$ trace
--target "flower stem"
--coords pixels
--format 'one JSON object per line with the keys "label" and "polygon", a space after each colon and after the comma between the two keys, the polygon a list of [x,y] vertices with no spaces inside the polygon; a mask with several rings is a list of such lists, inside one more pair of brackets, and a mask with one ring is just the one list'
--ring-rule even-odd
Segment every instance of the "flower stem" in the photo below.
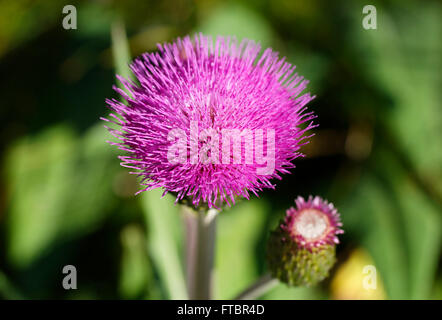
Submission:
{"label": "flower stem", "polygon": [[214,209],[210,209],[206,212],[203,210],[194,211],[184,206],[186,225],[186,252],[187,262],[186,260],[187,283],[189,299],[208,300],[212,298],[212,273],[214,262],[215,230],[216,232],[216,216],[218,212]]}
{"label": "flower stem", "polygon": [[272,278],[270,274],[266,274],[260,278],[253,284],[236,297],[235,300],[252,300],[258,298],[271,289],[277,284],[278,284],[278,280],[274,278]]}

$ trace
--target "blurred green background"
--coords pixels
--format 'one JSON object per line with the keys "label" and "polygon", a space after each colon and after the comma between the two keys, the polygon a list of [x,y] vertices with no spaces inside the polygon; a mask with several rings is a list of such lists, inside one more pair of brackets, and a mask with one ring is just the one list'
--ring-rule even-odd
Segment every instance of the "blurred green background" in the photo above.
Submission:
{"label": "blurred green background", "polygon": [[[119,165],[116,148],[104,143],[110,136],[98,118],[107,114],[104,98],[116,96],[111,87],[115,82],[115,58],[124,59],[126,50],[115,21],[124,21],[128,37],[128,47],[133,57],[155,48],[157,43],[195,32],[246,37],[273,47],[297,67],[298,72],[310,80],[309,90],[318,97],[309,106],[317,114],[320,125],[310,143],[304,148],[307,158],[297,161],[297,168],[279,183],[276,190],[261,192],[261,198],[242,202],[218,216],[215,298],[232,298],[266,271],[264,256],[267,236],[297,195],[319,194],[335,203],[341,213],[345,231],[338,249],[338,263],[327,281],[316,287],[308,289],[278,286],[263,297],[269,299],[442,299],[441,233],[442,229],[442,4],[438,1],[297,1],[289,0],[227,1],[177,0],[155,1],[64,1],[0,0],[0,78],[2,127],[0,131],[1,168],[0,203],[0,298],[115,299],[163,299],[184,297],[182,218],[170,197],[161,199],[159,190],[135,196],[138,181]],[[62,286],[62,267],[69,264],[77,267],[79,289],[66,291]],[[377,7],[377,30],[362,29],[362,7],[371,3]],[[67,4],[76,5],[78,17],[77,30],[64,30],[62,8]],[[376,290],[363,290],[363,266],[371,264],[377,267],[378,285]],[[117,47],[112,51],[111,30],[113,25]]]}

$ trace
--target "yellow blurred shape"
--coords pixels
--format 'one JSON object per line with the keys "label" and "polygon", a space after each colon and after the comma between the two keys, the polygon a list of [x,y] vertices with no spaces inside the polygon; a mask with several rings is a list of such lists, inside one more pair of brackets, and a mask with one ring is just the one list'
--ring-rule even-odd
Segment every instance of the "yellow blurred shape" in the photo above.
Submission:
{"label": "yellow blurred shape", "polygon": [[353,251],[347,261],[340,266],[334,276],[331,282],[331,295],[333,299],[340,300],[379,300],[386,299],[385,292],[378,272],[374,264],[372,259],[364,249],[358,248]]}

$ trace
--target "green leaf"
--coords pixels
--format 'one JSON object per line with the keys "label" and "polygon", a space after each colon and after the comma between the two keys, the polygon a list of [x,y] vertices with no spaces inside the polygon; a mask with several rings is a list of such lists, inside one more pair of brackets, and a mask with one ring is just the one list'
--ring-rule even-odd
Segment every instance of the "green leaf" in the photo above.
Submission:
{"label": "green leaf", "polygon": [[132,299],[145,296],[150,297],[147,292],[147,288],[154,289],[152,266],[148,257],[145,238],[143,231],[138,225],[128,225],[121,232],[122,251],[120,281],[120,293],[123,298]]}
{"label": "green leaf", "polygon": [[112,187],[112,182],[119,167],[114,154],[104,141],[106,131],[98,124],[87,131],[84,137],[78,138],[69,127],[61,126],[50,128],[32,138],[28,137],[20,140],[7,152],[4,170],[6,174],[6,185],[9,191],[8,233],[8,255],[11,263],[21,268],[25,268],[41,255],[47,252],[61,238],[67,240],[95,230],[115,203]]}
{"label": "green leaf", "polygon": [[182,218],[178,213],[178,206],[174,205],[173,197],[169,195],[161,198],[162,192],[159,188],[141,194],[141,202],[147,226],[147,232],[148,236],[147,241],[148,248],[157,271],[170,299],[187,299],[187,294],[184,275],[179,252],[182,250]]}
{"label": "green leaf", "polygon": [[204,20],[196,31],[211,35],[215,38],[217,35],[230,36],[236,36],[238,40],[245,38],[256,41],[258,41],[265,47],[269,46],[274,42],[275,35],[270,25],[266,19],[248,8],[238,4],[226,3],[218,7],[206,15]]}
{"label": "green leaf", "polygon": [[72,159],[74,167],[71,177],[65,182],[71,184],[71,188],[66,205],[66,211],[60,225],[61,232],[65,234],[72,235],[88,232],[96,229],[109,211],[116,204],[116,200],[113,187],[115,177],[120,170],[117,159],[117,150],[108,145],[105,141],[108,134],[101,124],[96,124],[90,128],[78,142],[78,147]]}
{"label": "green leaf", "polygon": [[436,272],[438,261],[438,255],[441,249],[442,218],[437,207],[429,198],[413,181],[404,169],[395,160],[388,156],[387,150],[385,150],[378,158],[378,169],[381,175],[390,177],[389,181],[385,181],[391,191],[390,201],[395,203],[396,209],[400,215],[400,225],[404,227],[405,242],[403,246],[407,254],[409,287],[409,299],[429,299],[431,292],[431,287],[435,279]]}
{"label": "green leaf", "polygon": [[360,232],[359,236],[363,246],[367,249],[374,260],[385,286],[388,298],[395,299],[404,299],[408,297],[408,270],[407,259],[403,241],[402,232],[390,194],[386,193],[381,182],[375,178],[372,174],[366,174],[360,181],[358,185],[348,198],[340,207],[344,228],[347,233],[354,234]]}
{"label": "green leaf", "polygon": [[[384,146],[375,145],[376,154],[373,158],[375,169],[374,175],[368,174],[361,183],[357,197],[352,202],[360,202],[355,209],[366,224],[357,230],[368,229],[366,243],[380,268],[390,298],[424,299],[429,297],[437,266],[441,235],[440,199],[442,195],[442,135],[442,115],[440,89],[442,82],[440,71],[442,64],[442,26],[440,18],[442,7],[440,3],[429,3],[424,6],[411,2],[407,10],[390,10],[386,7],[378,10],[378,30],[363,30],[359,16],[354,15],[355,10],[360,10],[357,5],[348,8],[348,17],[352,23],[348,36],[366,68],[366,72],[375,89],[390,100],[390,105],[377,115],[382,132],[387,138],[376,142]],[[365,215],[372,217],[368,220]]]}
{"label": "green leaf", "polygon": [[112,50],[115,68],[117,74],[127,79],[131,78],[131,72],[129,68],[129,64],[131,60],[131,56],[128,42],[125,29],[124,24],[121,20],[116,20],[112,23],[111,30],[112,46]]}
{"label": "green leaf", "polygon": [[[364,30],[360,25],[360,20],[355,19],[349,41],[353,42],[361,55],[361,59],[365,65],[368,76],[378,90],[391,99],[391,106],[378,116],[391,134],[397,143],[397,147],[401,150],[421,177],[442,197],[442,134],[442,114],[440,89],[442,85],[442,77],[440,71],[442,67],[442,21],[440,17],[442,13],[442,5],[438,3],[429,3],[424,6],[412,2],[409,9],[393,16],[392,12],[383,7],[382,14],[378,13],[379,17],[378,30]],[[354,10],[348,13],[354,17]]]}
{"label": "green leaf", "polygon": [[248,201],[242,201],[237,204],[230,210],[223,211],[218,215],[217,230],[215,264],[215,295],[216,299],[230,299],[237,295],[252,283],[258,277],[257,260],[256,252],[259,241],[263,235],[262,231],[265,223],[268,206],[264,199],[256,199]]}
{"label": "green leaf", "polygon": [[47,130],[34,139],[26,138],[17,143],[8,153],[5,168],[7,176],[7,184],[10,195],[9,201],[8,228],[8,254],[10,262],[19,267],[26,267],[55,240],[57,233],[68,198],[69,192],[72,192],[70,182],[75,173],[73,162],[78,143],[71,130],[65,127],[57,127]]}
{"label": "green leaf", "polygon": [[344,227],[346,231],[354,234],[359,233],[365,248],[369,251],[373,258],[386,288],[387,296],[392,299],[426,299],[430,297],[432,285],[435,277],[437,265],[437,258],[441,248],[442,221],[437,208],[423,191],[418,188],[388,149],[381,148],[374,157],[375,166],[373,171],[364,175],[359,184],[340,208],[343,217]]}

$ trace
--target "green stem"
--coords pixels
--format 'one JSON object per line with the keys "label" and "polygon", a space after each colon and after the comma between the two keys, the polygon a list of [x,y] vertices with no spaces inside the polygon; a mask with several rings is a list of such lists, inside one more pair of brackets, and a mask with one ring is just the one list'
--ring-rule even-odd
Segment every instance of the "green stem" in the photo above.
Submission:
{"label": "green stem", "polygon": [[213,209],[207,211],[201,210],[195,212],[185,206],[186,222],[186,255],[187,259],[186,263],[187,279],[187,283],[189,299],[208,300],[212,298],[212,285],[213,287],[212,275],[214,260],[215,234],[216,226],[216,216],[218,212]]}
{"label": "green stem", "polygon": [[277,279],[273,278],[272,278],[270,274],[266,274],[260,278],[253,284],[236,297],[235,300],[252,300],[258,298],[274,287],[279,283]]}
{"label": "green stem", "polygon": [[[130,70],[129,65],[131,58],[129,44],[126,33],[124,24],[122,20],[117,17],[113,22],[111,27],[112,52],[114,63],[115,68],[117,74],[127,79],[131,78],[132,74]],[[120,87],[124,89],[123,85]]]}

